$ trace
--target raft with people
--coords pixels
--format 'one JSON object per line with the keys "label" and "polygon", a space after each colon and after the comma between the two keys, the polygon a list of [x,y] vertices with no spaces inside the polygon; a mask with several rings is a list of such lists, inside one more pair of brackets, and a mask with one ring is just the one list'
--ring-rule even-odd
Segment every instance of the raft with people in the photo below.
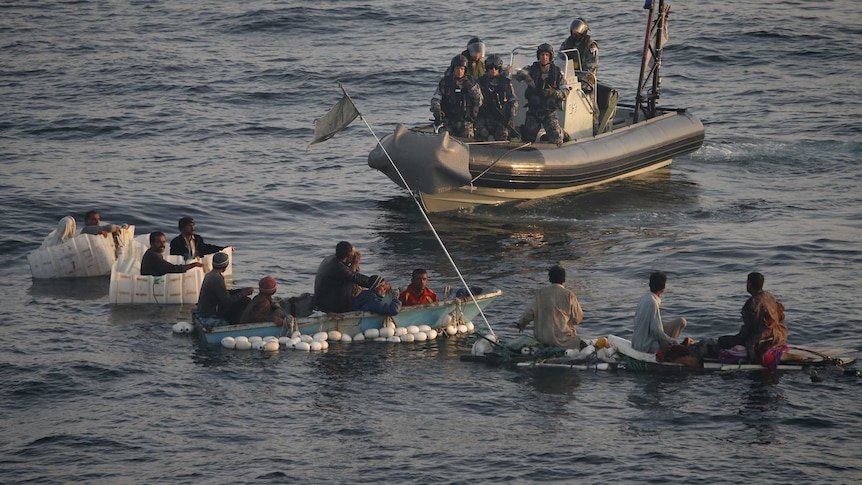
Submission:
{"label": "raft with people", "polygon": [[531,83],[522,76],[512,76],[511,82],[522,105],[508,129],[509,139],[488,141],[455,137],[434,123],[407,128],[399,123],[393,133],[384,137],[368,155],[368,165],[382,172],[397,184],[419,194],[426,212],[440,212],[562,195],[669,166],[674,158],[696,152],[703,143],[705,130],[700,120],[687,109],[659,107],[661,54],[667,31],[666,19],[669,6],[662,3],[656,16],[650,7],[649,33],[641,61],[641,75],[634,104],[620,104],[618,91],[597,81],[594,72],[574,68],[585,53],[571,48],[555,54],[549,44],[516,47],[510,52],[507,70],[513,72],[528,66],[544,52],[550,49],[554,64],[559,68],[570,90],[557,108],[557,115],[565,136],[560,145],[547,139],[542,129],[534,139],[526,135],[524,123],[531,106],[537,103],[535,96],[525,96]]}
{"label": "raft with people", "polygon": [[117,229],[115,237],[82,233],[78,234],[73,217],[65,217],[59,221],[58,228],[51,232],[39,248],[28,253],[27,259],[34,279],[77,278],[103,276],[110,275],[112,267],[124,250],[124,246],[134,238],[135,225],[126,225]]}

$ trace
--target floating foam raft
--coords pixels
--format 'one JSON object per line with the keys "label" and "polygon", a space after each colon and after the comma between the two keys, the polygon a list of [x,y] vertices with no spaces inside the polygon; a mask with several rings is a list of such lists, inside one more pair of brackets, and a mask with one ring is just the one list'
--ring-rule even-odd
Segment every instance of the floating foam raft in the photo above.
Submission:
{"label": "floating foam raft", "polygon": [[116,248],[113,237],[105,237],[100,235],[80,234],[58,245],[38,249],[30,252],[27,256],[33,278],[41,279],[92,277],[110,275],[113,264],[118,260],[117,254],[122,255],[125,248],[133,239],[135,226],[128,226],[119,232],[120,247]]}

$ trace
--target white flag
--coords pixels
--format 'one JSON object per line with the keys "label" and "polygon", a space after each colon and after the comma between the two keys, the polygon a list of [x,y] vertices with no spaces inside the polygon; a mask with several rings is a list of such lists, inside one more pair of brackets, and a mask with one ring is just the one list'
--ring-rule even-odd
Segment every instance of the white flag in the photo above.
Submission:
{"label": "white flag", "polygon": [[331,138],[338,132],[350,124],[360,114],[349,97],[345,94],[323,117],[315,120],[314,139],[308,146],[325,141]]}

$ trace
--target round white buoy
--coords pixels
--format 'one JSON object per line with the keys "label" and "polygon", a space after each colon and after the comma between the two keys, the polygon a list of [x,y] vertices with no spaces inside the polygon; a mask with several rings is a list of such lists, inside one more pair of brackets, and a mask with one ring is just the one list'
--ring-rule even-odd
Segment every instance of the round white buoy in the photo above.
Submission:
{"label": "round white buoy", "polygon": [[401,338],[393,335],[393,336],[388,337],[386,340],[388,342],[399,343],[401,342]]}
{"label": "round white buoy", "polygon": [[462,325],[458,325],[457,329],[459,333],[466,333],[468,332],[467,327],[465,324],[460,324]]}
{"label": "round white buoy", "polygon": [[457,334],[458,332],[457,326],[451,325],[446,327],[445,328],[445,333],[449,336],[453,336]]}
{"label": "round white buoy", "polygon": [[308,342],[300,341],[302,342],[297,343],[294,348],[297,350],[304,351],[308,351],[312,348]]}
{"label": "round white buoy", "polygon": [[328,341],[324,340],[319,342],[321,343],[321,350],[326,350],[329,348],[329,344]]}
{"label": "round white buoy", "polygon": [[266,336],[262,339],[266,342],[273,341],[277,342],[279,341],[279,337],[273,336]]}
{"label": "round white buoy", "polygon": [[333,341],[340,341],[342,338],[342,332],[341,332],[337,330],[333,330],[328,332],[328,340]]}
{"label": "round white buoy", "polygon": [[422,331],[420,331],[415,334],[415,341],[420,342],[426,341],[428,337],[426,333]]}
{"label": "round white buoy", "polygon": [[407,329],[404,327],[398,327],[396,328],[395,329],[395,333],[394,335],[398,336],[402,336],[408,333]]}
{"label": "round white buoy", "polygon": [[415,334],[409,333],[403,334],[405,335],[400,336],[401,341],[404,342],[414,342],[415,340]]}
{"label": "round white buoy", "polygon": [[310,344],[310,350],[313,351],[318,351],[322,350],[322,341],[318,340],[313,340]]}
{"label": "round white buoy", "polygon": [[291,338],[286,336],[283,336],[278,338],[278,343],[282,345],[282,346],[289,347],[292,342],[293,342]]}
{"label": "round white buoy", "polygon": [[374,339],[379,337],[380,333],[378,329],[374,328],[370,328],[370,329],[365,330],[364,334],[367,339]]}
{"label": "round white buoy", "polygon": [[279,345],[278,341],[273,341],[271,340],[266,342],[265,341],[263,350],[267,352],[277,352],[279,349]]}
{"label": "round white buoy", "polygon": [[324,341],[328,339],[328,333],[326,332],[318,332],[313,335],[312,339],[315,340],[320,341]]}
{"label": "round white buoy", "polygon": [[249,341],[248,337],[244,336],[237,336],[236,338],[235,336],[235,341],[238,342],[243,341],[247,342]]}
{"label": "round white buoy", "polygon": [[236,344],[235,348],[238,350],[248,350],[252,348],[252,343],[247,340],[248,339],[241,340],[238,338],[235,340]]}
{"label": "round white buoy", "polygon": [[290,336],[293,338],[294,337],[299,337],[301,336],[301,332],[297,331],[293,331]]}
{"label": "round white buoy", "polygon": [[465,323],[468,333],[472,333],[475,329],[475,327],[471,320]]}
{"label": "round white buoy", "polygon": [[299,336],[301,337],[300,338],[301,342],[310,343],[314,340],[312,336],[304,334]]}
{"label": "round white buoy", "polygon": [[573,349],[566,349],[564,353],[565,357],[575,357],[579,355],[579,350]]}
{"label": "round white buoy", "polygon": [[382,337],[387,338],[391,337],[395,335],[395,328],[391,327],[384,327],[380,329],[379,330],[379,335]]}
{"label": "round white buoy", "polygon": [[531,354],[531,348],[529,347],[524,347],[521,349],[521,353],[525,355]]}
{"label": "round white buoy", "polygon": [[187,322],[182,321],[174,324],[172,327],[173,332],[178,333],[190,333],[193,329],[192,325]]}
{"label": "round white buoy", "polygon": [[347,334],[343,334],[340,340],[343,343],[349,343],[353,341],[352,337],[351,336]]}
{"label": "round white buoy", "polygon": [[230,349],[234,349],[236,346],[236,342],[234,338],[229,336],[228,337],[224,337],[221,341],[222,346],[225,348]]}
{"label": "round white buoy", "polygon": [[250,342],[255,350],[264,350],[267,344],[268,343],[264,342],[262,339],[259,341]]}
{"label": "round white buoy", "polygon": [[365,341],[365,337],[364,333],[360,332],[353,337],[353,341],[356,342],[361,342]]}
{"label": "round white buoy", "polygon": [[252,336],[248,338],[249,342],[253,343],[262,342],[263,340],[263,338],[259,336]]}
{"label": "round white buoy", "polygon": [[438,333],[436,330],[432,329],[426,332],[429,340],[434,340],[438,337]]}
{"label": "round white buoy", "polygon": [[427,332],[432,329],[431,328],[429,325],[425,324],[418,326],[419,330],[420,331],[428,333]]}
{"label": "round white buoy", "polygon": [[411,325],[407,327],[407,329],[408,333],[413,334],[415,334],[419,332],[419,327],[415,325]]}

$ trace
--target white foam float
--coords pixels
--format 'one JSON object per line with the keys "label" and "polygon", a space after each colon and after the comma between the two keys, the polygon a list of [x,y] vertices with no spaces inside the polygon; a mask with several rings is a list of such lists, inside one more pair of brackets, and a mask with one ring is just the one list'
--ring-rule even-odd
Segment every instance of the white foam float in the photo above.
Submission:
{"label": "white foam float", "polygon": [[458,330],[457,326],[452,325],[448,325],[450,326],[445,327],[445,333],[449,336],[453,336],[457,334]]}
{"label": "white foam float", "polygon": [[458,325],[457,329],[458,333],[468,333],[468,329],[466,325],[464,324],[460,324],[462,325]]}
{"label": "white foam float", "polygon": [[193,330],[193,326],[189,322],[182,321],[175,323],[172,327],[173,333],[189,333]]}
{"label": "white foam float", "polygon": [[267,352],[277,352],[279,349],[279,345],[278,341],[274,341],[270,340],[265,342],[263,350]]}
{"label": "white foam float", "polygon": [[307,343],[311,344],[310,343],[314,340],[312,336],[304,334],[299,336],[301,337],[300,338],[301,342]]}
{"label": "white foam float", "polygon": [[316,332],[312,337],[313,340],[320,341],[324,341],[328,339],[328,333],[326,332]]}
{"label": "white foam float", "polygon": [[379,337],[374,338],[373,341],[378,342],[386,342],[387,340],[386,338],[377,336]]}
{"label": "white foam float", "polygon": [[321,341],[320,340],[321,346],[321,350],[327,350],[329,347],[329,342],[325,340]]}
{"label": "white foam float", "polygon": [[423,332],[427,332],[426,333],[432,329],[430,325],[424,324],[418,326],[419,331]]}
{"label": "white foam float", "polygon": [[380,329],[379,328],[379,333],[380,337],[387,338],[391,337],[395,335],[395,328],[393,327],[384,327]]}
{"label": "white foam float", "polygon": [[389,337],[385,340],[388,342],[399,343],[401,342],[401,338],[398,336],[394,336],[394,335]]}
{"label": "white foam float", "polygon": [[322,350],[322,341],[318,340],[314,340],[310,343],[309,347],[311,351],[318,351]]}
{"label": "white foam float", "polygon": [[419,332],[419,327],[415,325],[411,325],[407,327],[407,329],[408,333],[413,334],[415,334]]}
{"label": "white foam float", "polygon": [[403,334],[405,335],[400,336],[401,341],[404,342],[414,342],[415,340],[415,334],[409,333]]}
{"label": "white foam float", "polygon": [[472,321],[467,321],[469,322],[466,322],[467,331],[468,333],[472,333],[475,329],[475,327]]}
{"label": "white foam float", "polygon": [[415,341],[420,342],[426,341],[428,337],[426,333],[422,331],[421,331],[414,333]]}
{"label": "white foam float", "polygon": [[278,338],[278,343],[283,346],[288,347],[292,343],[292,339],[291,338],[286,336],[283,336]]}
{"label": "white foam float", "polygon": [[365,340],[365,336],[363,332],[359,332],[353,337],[353,341],[356,342],[362,342]]}
{"label": "white foam float", "polygon": [[395,330],[395,335],[400,337],[408,333],[407,329],[404,327],[397,327]]}
{"label": "white foam float", "polygon": [[529,347],[524,347],[521,349],[521,353],[525,355],[528,355],[532,353],[532,349]]}
{"label": "white foam float", "polygon": [[233,337],[227,336],[229,337],[224,337],[221,342],[221,343],[224,348],[231,349],[235,349],[236,345],[236,341]]}
{"label": "white foam float", "polygon": [[343,336],[342,332],[341,332],[337,330],[333,330],[328,332],[328,340],[333,341],[339,341],[341,340]]}
{"label": "white foam float", "polygon": [[307,342],[302,341],[298,343],[297,342],[294,348],[297,350],[304,351],[308,351],[311,349],[311,345]]}
{"label": "white foam float", "polygon": [[252,337],[248,337],[248,341],[252,343],[253,344],[258,343],[263,341],[263,338],[259,336],[250,336]]}
{"label": "white foam float", "polygon": [[261,339],[260,341],[256,340],[252,342],[252,345],[255,350],[259,350],[261,351],[265,350],[267,343],[265,342]]}
{"label": "white foam float", "polygon": [[484,338],[479,338],[473,345],[471,349],[471,353],[475,356],[483,356],[487,353],[492,351],[493,349],[491,342],[490,342]]}
{"label": "white foam float", "polygon": [[291,338],[296,337],[301,337],[302,333],[297,330],[296,330],[292,332],[290,336]]}
{"label": "white foam float", "polygon": [[433,329],[431,329],[425,333],[427,334],[429,340],[435,340],[438,336],[439,335],[437,331]]}
{"label": "white foam float", "polygon": [[236,338],[235,336],[235,341],[239,342],[240,341],[244,341],[248,342],[249,341],[248,337],[244,336],[237,336]]}
{"label": "white foam float", "polygon": [[252,344],[247,338],[242,340],[241,341],[238,337],[235,341],[236,343],[236,347],[235,345],[236,350],[249,350],[252,348]]}
{"label": "white foam float", "polygon": [[365,330],[364,335],[367,339],[375,339],[379,337],[380,337],[380,333],[379,329],[374,328],[370,328],[370,329]]}
{"label": "white foam float", "polygon": [[340,340],[343,343],[349,343],[353,341],[353,339],[350,335],[346,334],[343,334]]}

